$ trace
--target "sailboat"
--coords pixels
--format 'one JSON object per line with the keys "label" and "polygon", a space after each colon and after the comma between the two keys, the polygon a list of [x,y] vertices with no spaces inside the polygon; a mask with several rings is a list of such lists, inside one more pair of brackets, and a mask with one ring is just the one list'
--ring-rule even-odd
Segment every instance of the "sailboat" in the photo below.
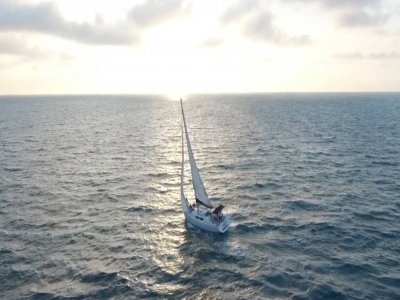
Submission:
{"label": "sailboat", "polygon": [[[222,233],[226,232],[228,230],[230,223],[229,219],[222,211],[224,206],[220,205],[213,209],[213,205],[210,200],[206,191],[194,158],[187,128],[183,106],[182,99],[180,100],[183,120],[182,135],[182,155],[181,178],[181,183],[180,194],[183,211],[186,219],[190,224],[207,231]],[[185,196],[184,191],[184,152],[184,132],[185,136],[191,171],[193,188],[196,202],[191,205]]]}

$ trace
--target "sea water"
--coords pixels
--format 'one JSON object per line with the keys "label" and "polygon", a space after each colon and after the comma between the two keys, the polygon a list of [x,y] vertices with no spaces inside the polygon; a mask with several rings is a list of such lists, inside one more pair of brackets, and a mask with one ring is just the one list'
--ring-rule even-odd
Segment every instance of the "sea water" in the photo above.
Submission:
{"label": "sea water", "polygon": [[[224,205],[232,226],[226,235],[208,233],[187,225],[180,207],[181,115],[179,103],[157,96],[27,96],[0,98],[0,299],[11,299],[272,299],[400,299],[400,93],[334,93],[317,94],[198,95],[184,98],[186,116],[195,156],[208,192],[214,203]],[[186,168],[186,192],[191,193],[190,171]]]}

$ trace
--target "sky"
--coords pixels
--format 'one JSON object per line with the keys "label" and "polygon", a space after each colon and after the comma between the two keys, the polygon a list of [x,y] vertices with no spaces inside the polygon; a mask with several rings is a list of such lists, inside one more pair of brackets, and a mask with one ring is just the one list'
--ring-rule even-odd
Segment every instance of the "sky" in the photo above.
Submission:
{"label": "sky", "polygon": [[0,94],[164,94],[172,97],[193,93],[308,92],[356,91],[400,91],[400,0],[224,0],[52,0],[0,0]]}

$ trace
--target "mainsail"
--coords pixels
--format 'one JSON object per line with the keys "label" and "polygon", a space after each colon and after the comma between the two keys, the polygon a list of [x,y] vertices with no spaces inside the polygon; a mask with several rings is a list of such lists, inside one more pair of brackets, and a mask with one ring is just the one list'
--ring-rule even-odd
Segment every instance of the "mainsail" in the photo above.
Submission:
{"label": "mainsail", "polygon": [[208,196],[203,183],[198,169],[195,161],[188,133],[183,107],[182,100],[181,101],[181,105],[183,120],[184,125],[188,151],[189,160],[191,168],[192,178],[193,187],[195,192],[196,202],[201,204],[207,207],[212,208],[213,206]]}

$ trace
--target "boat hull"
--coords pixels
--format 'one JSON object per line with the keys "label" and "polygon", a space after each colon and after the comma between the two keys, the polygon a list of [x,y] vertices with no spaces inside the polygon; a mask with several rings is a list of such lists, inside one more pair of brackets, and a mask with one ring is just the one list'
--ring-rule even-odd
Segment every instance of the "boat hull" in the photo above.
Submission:
{"label": "boat hull", "polygon": [[184,214],[187,221],[194,226],[203,230],[219,233],[223,233],[227,231],[229,227],[230,223],[228,217],[224,216],[221,222],[220,223],[216,223],[212,220],[210,212],[195,208],[190,211],[185,212]]}
{"label": "boat hull", "polygon": [[219,233],[223,233],[227,231],[230,225],[230,221],[227,216],[223,215],[219,222],[213,220],[212,216],[212,212],[208,209],[203,209],[198,206],[192,207],[185,196],[183,189],[183,184],[181,184],[181,188],[180,193],[181,203],[184,214],[187,221],[194,226],[204,230]]}

